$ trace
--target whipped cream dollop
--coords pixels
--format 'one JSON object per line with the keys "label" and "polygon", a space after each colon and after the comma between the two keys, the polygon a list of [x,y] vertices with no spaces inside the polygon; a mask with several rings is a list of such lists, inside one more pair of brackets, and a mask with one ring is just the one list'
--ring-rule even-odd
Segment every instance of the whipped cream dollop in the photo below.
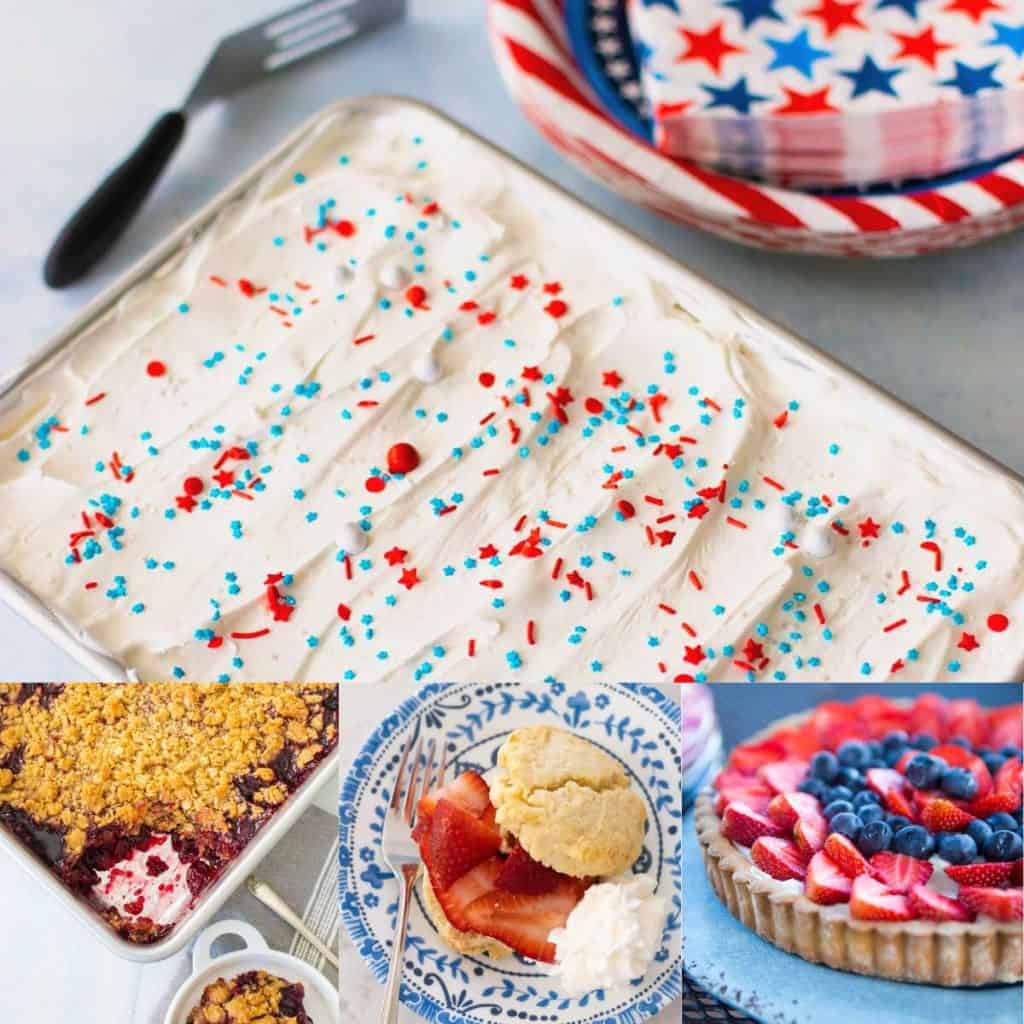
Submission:
{"label": "whipped cream dollop", "polygon": [[550,970],[567,994],[577,996],[593,990],[615,988],[643,976],[659,948],[667,913],[666,901],[655,893],[655,882],[649,875],[623,876],[591,886],[571,913],[564,927],[550,932],[549,941],[556,945],[556,962]]}

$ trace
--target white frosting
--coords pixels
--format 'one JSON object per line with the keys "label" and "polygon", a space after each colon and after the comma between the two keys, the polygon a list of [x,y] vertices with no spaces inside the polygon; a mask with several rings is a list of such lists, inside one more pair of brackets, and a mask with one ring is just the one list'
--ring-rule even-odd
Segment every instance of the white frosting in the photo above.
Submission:
{"label": "white frosting", "polygon": [[667,913],[665,900],[655,893],[655,883],[649,875],[625,876],[591,886],[569,916],[565,927],[552,931],[548,940],[556,945],[556,961],[550,972],[559,979],[560,986],[568,995],[578,996],[593,990],[616,988],[644,975],[659,947]]}
{"label": "white frosting", "polygon": [[800,537],[801,546],[808,554],[817,559],[826,558],[834,554],[837,545],[835,532],[827,525],[813,523],[807,525]]}
{"label": "white frosting", "polygon": [[[171,925],[178,922],[191,905],[193,897],[186,880],[188,865],[182,862],[172,843],[171,836],[164,836],[158,844],[147,850],[134,849],[131,855],[108,870],[96,872],[100,879],[90,892],[91,899],[100,909],[113,908],[126,920],[148,919],[158,926]],[[148,866],[152,858],[158,858],[167,868],[155,876],[150,873]]]}
{"label": "white frosting", "polygon": [[[350,678],[369,682],[399,671],[445,677],[659,678],[865,680],[1011,677],[1024,656],[1024,495],[1020,486],[943,444],[856,389],[735,332],[738,319],[698,322],[678,287],[653,280],[583,216],[566,217],[483,149],[423,110],[336,116],[157,275],[139,285],[0,406],[0,567],[56,614],[142,678]],[[843,523],[826,564],[809,526],[784,545],[777,516],[790,525]],[[421,464],[401,479],[387,479],[387,450],[400,441],[414,445]],[[65,563],[85,512],[96,536],[77,540],[81,564]],[[344,557],[352,523],[362,523],[367,550]],[[191,477],[204,484],[191,513],[177,506]],[[444,376],[435,379],[422,356],[433,345],[443,352]],[[861,541],[857,523],[881,523],[879,538]],[[408,279],[426,293],[422,302],[396,289]],[[764,648],[755,666],[744,661],[748,639]],[[929,536],[942,548],[942,569],[922,544]],[[549,395],[569,397],[561,426]],[[273,616],[266,580],[281,575]],[[985,625],[996,611],[1010,620],[1003,632]],[[964,630],[977,637],[977,650],[957,646]],[[772,511],[795,493],[791,514]],[[248,445],[253,457],[220,459]],[[921,597],[945,602],[930,615]]]}

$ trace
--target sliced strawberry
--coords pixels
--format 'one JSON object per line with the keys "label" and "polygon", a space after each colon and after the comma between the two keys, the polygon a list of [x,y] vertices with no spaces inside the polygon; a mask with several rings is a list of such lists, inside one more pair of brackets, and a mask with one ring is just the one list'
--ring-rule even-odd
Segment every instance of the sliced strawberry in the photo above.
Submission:
{"label": "sliced strawberry", "polygon": [[930,862],[916,859],[912,857],[887,851],[883,851],[873,855],[870,860],[871,874],[892,890],[903,893],[909,892],[915,885],[923,885],[928,881],[934,870]]}
{"label": "sliced strawberry", "polygon": [[1018,758],[1009,758],[997,771],[994,782],[994,786],[996,793],[1010,797],[1015,800],[1015,808],[1020,806],[1024,792],[1024,767]]}
{"label": "sliced strawberry", "polygon": [[1019,703],[989,710],[988,719],[989,730],[987,738],[987,745],[992,749],[998,750],[1005,746],[1011,746],[1019,748],[1024,744],[1024,718]]}
{"label": "sliced strawberry", "polygon": [[755,865],[772,877],[780,880],[797,879],[803,880],[806,876],[807,862],[805,855],[797,845],[788,839],[763,836],[755,841],[751,849],[751,856]]}
{"label": "sliced strawberry", "polygon": [[498,853],[501,845],[501,835],[489,828],[461,806],[443,797],[436,803],[429,832],[419,845],[434,888],[444,890],[478,865]]}
{"label": "sliced strawberry", "polygon": [[868,770],[866,778],[869,788],[881,796],[887,808],[893,813],[905,816],[912,821],[916,820],[916,812],[909,798],[910,787],[903,775],[895,770],[889,769],[873,768]]}
{"label": "sliced strawberry", "polygon": [[817,852],[811,859],[808,865],[805,883],[805,894],[812,902],[822,905],[829,905],[848,902],[852,888],[852,880],[823,852]]}
{"label": "sliced strawberry", "polygon": [[839,702],[826,702],[818,706],[811,718],[811,723],[819,742],[818,749],[836,750],[843,742],[852,739],[862,739],[865,733],[864,724],[852,705]]}
{"label": "sliced strawberry", "polygon": [[813,819],[800,819],[793,828],[793,832],[796,843],[808,858],[824,848],[828,827],[827,823],[822,815],[820,822]]}
{"label": "sliced strawberry", "polygon": [[917,885],[910,890],[909,901],[917,916],[925,919],[937,921],[956,921],[967,922],[975,920],[975,913],[958,901],[942,895],[924,885]]}
{"label": "sliced strawberry", "polygon": [[843,873],[852,878],[870,871],[871,866],[868,861],[848,837],[837,833],[831,833],[826,839],[824,849],[827,854]]}
{"label": "sliced strawberry", "polygon": [[479,865],[456,881],[452,886],[445,890],[434,887],[434,891],[447,919],[456,928],[463,931],[472,929],[466,912],[468,907],[487,893],[494,891],[497,877],[503,865],[503,858],[495,856]]}
{"label": "sliced strawberry", "polygon": [[955,744],[945,744],[933,748],[929,753],[933,756],[941,758],[952,767],[962,767],[968,770],[976,780],[978,784],[978,789],[975,798],[983,798],[993,790],[993,780],[987,767],[980,757]]}
{"label": "sliced strawberry", "polygon": [[1024,891],[1020,888],[1007,889],[965,886],[960,888],[958,895],[960,901],[978,913],[986,915],[1000,921],[1009,922],[1024,920]]}
{"label": "sliced strawberry", "polygon": [[768,816],[779,825],[788,828],[792,828],[798,820],[808,820],[818,823],[824,823],[825,819],[821,812],[820,804],[816,797],[809,794],[798,792],[784,792],[777,795],[773,798],[768,807]]}
{"label": "sliced strawberry", "polygon": [[749,775],[754,775],[762,765],[782,760],[786,758],[786,750],[780,742],[774,739],[769,739],[756,743],[750,743],[741,745],[735,748],[729,758],[729,767],[734,768]]}
{"label": "sliced strawberry", "polygon": [[797,760],[786,760],[781,762],[765,764],[758,771],[759,776],[775,793],[794,792],[800,784],[808,775],[809,765],[807,761]]}
{"label": "sliced strawberry", "polygon": [[762,781],[754,776],[742,776],[736,773],[737,778],[732,778],[720,785],[716,783],[718,791],[715,807],[716,812],[720,817],[729,803],[736,801],[743,803],[759,813],[765,813],[775,793]]}
{"label": "sliced strawberry", "polygon": [[911,734],[926,733],[938,738],[945,736],[946,705],[944,700],[936,694],[926,693],[917,698],[911,708],[907,730]]}
{"label": "sliced strawberry", "polygon": [[977,702],[969,699],[957,699],[948,701],[947,734],[951,736],[961,736],[967,739],[974,748],[982,744],[986,730],[986,716]]}
{"label": "sliced strawberry", "polygon": [[487,781],[475,771],[467,771],[462,773],[447,786],[433,790],[422,797],[417,806],[417,823],[429,828],[430,819],[439,800],[446,799],[460,806],[475,817],[483,817],[492,806]]}
{"label": "sliced strawberry", "polygon": [[784,837],[787,831],[767,817],[755,811],[743,802],[735,801],[726,806],[722,819],[723,823],[723,834],[728,838],[744,846],[752,846],[755,840],[761,836]]}
{"label": "sliced strawberry", "polygon": [[495,883],[498,889],[521,894],[539,894],[554,891],[563,875],[531,858],[521,846],[516,846],[504,863]]}
{"label": "sliced strawberry", "polygon": [[909,762],[916,756],[922,752],[915,749],[908,749],[900,758],[895,765],[894,769],[901,774],[905,774]]}
{"label": "sliced strawberry", "polygon": [[1019,860],[1015,862],[985,862],[963,865],[950,865],[946,867],[946,874],[961,886],[978,887],[1007,887],[1015,883],[1014,879],[1019,877],[1023,861]]}
{"label": "sliced strawberry", "polygon": [[852,917],[862,920],[891,921],[906,921],[915,918],[915,912],[904,894],[890,889],[869,875],[861,875],[853,880],[850,902],[850,912]]}
{"label": "sliced strawberry", "polygon": [[932,833],[961,831],[974,820],[973,816],[948,799],[938,797],[927,801],[920,815],[920,822]]}
{"label": "sliced strawberry", "polygon": [[780,730],[773,735],[773,739],[782,745],[787,757],[791,759],[800,759],[808,762],[815,752],[821,749],[821,745],[813,731],[805,725],[797,727]]}
{"label": "sliced strawberry", "polygon": [[1000,812],[1009,813],[1015,812],[1020,805],[1020,799],[1009,793],[1002,793],[995,791],[966,805],[966,810],[976,818],[985,818]]}
{"label": "sliced strawberry", "polygon": [[556,946],[548,940],[551,931],[564,926],[569,916],[582,897],[588,883],[562,875],[556,887],[551,891],[536,895],[530,895],[496,890],[484,894],[468,906],[465,914],[471,929],[501,941],[522,955],[541,962],[551,963],[555,961]]}

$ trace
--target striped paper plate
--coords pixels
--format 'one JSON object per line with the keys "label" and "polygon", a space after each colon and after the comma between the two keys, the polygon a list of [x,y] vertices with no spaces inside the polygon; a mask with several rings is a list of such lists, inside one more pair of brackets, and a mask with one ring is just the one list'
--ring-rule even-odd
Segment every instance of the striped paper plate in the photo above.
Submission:
{"label": "striped paper plate", "polygon": [[1024,224],[1024,154],[968,176],[909,189],[875,190],[861,194],[818,194],[783,189],[734,178],[658,153],[611,116],[573,56],[566,24],[565,0],[489,0],[491,42],[502,76],[519,107],[556,149],[588,174],[627,199],[650,208],[672,220],[754,246],[784,251],[857,256],[905,256],[975,243]]}

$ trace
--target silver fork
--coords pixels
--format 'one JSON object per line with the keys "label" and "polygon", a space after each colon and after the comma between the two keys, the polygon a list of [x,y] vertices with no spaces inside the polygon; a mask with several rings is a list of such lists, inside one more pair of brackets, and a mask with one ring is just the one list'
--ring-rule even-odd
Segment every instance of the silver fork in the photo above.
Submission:
{"label": "silver fork", "polygon": [[420,853],[412,837],[417,817],[417,807],[420,797],[443,784],[446,768],[446,756],[442,746],[440,765],[435,769],[436,740],[431,739],[426,758],[422,758],[422,735],[415,742],[415,750],[406,770],[414,738],[411,734],[403,751],[385,821],[382,845],[384,860],[400,883],[399,907],[387,982],[380,1017],[381,1024],[397,1024],[402,967],[408,919],[413,889],[421,864]]}

